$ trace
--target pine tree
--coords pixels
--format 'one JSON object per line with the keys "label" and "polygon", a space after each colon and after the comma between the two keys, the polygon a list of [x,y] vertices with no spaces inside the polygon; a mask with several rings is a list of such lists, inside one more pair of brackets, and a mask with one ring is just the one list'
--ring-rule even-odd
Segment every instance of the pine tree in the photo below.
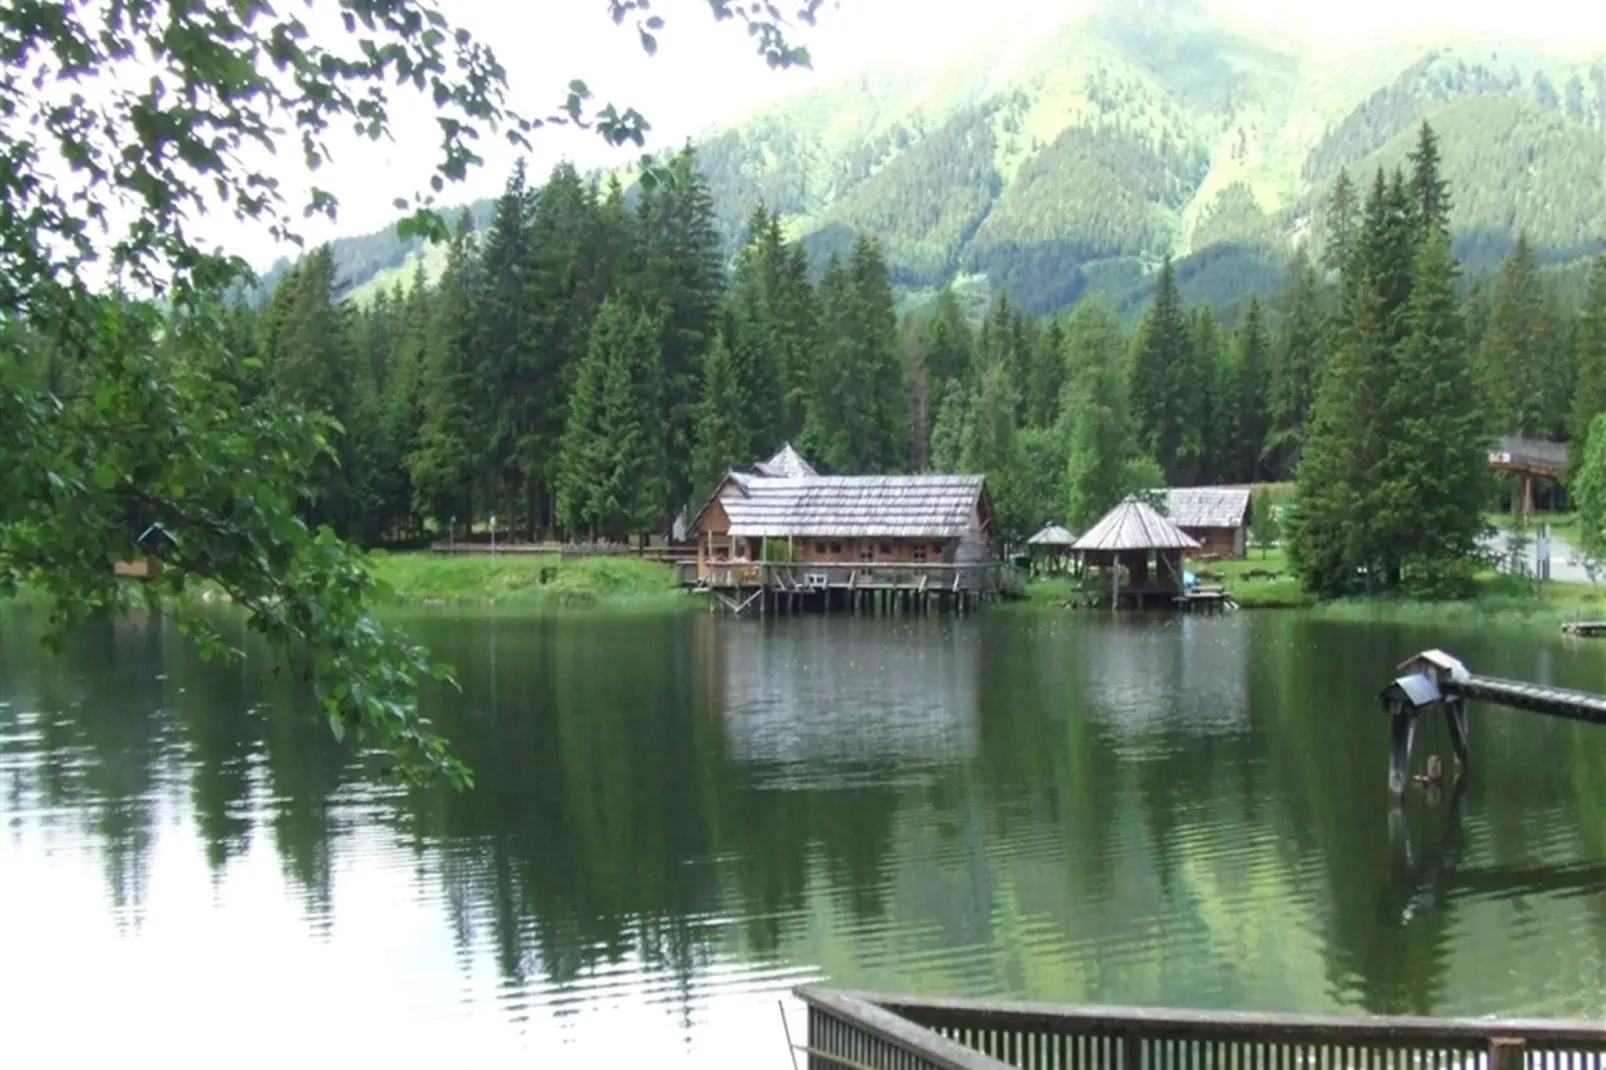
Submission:
{"label": "pine tree", "polygon": [[1018,399],[1006,363],[998,362],[989,366],[983,374],[966,416],[962,438],[960,469],[969,474],[983,473],[987,478],[1000,532],[1007,538],[1022,536],[1025,522],[1015,480],[1018,468],[1015,413]]}
{"label": "pine tree", "polygon": [[1545,296],[1535,253],[1526,232],[1522,232],[1501,268],[1493,297],[1488,328],[1483,340],[1481,366],[1482,395],[1494,432],[1541,438],[1550,422],[1547,401],[1546,376],[1554,356],[1546,350]]}
{"label": "pine tree", "polygon": [[496,205],[467,279],[466,344],[474,359],[490,475],[487,506],[509,523],[522,514],[534,527],[532,486],[540,483],[539,460],[550,447],[549,438],[542,438],[541,408],[551,400],[536,368],[541,306],[529,300],[534,257],[533,219],[537,196],[528,186],[522,159],[515,166]]}
{"label": "pine tree", "polygon": [[1413,217],[1418,231],[1416,240],[1423,244],[1435,236],[1449,240],[1449,220],[1452,204],[1448,184],[1440,174],[1441,160],[1437,137],[1428,123],[1424,121],[1419,128],[1417,145],[1409,157],[1411,168],[1410,191]]}
{"label": "pine tree", "polygon": [[1574,445],[1574,450],[1584,456],[1573,484],[1573,496],[1577,504],[1579,528],[1579,549],[1588,564],[1591,576],[1595,577],[1606,560],[1606,411],[1597,415],[1591,420],[1585,441]]}
{"label": "pine tree", "polygon": [[1322,264],[1331,271],[1342,272],[1348,260],[1356,232],[1358,213],[1357,191],[1346,169],[1340,169],[1329,194],[1324,224]]}
{"label": "pine tree", "polygon": [[906,452],[911,470],[921,472],[930,470],[930,441],[935,405],[928,373],[921,325],[912,313],[907,313],[901,322],[899,333],[899,354],[909,406],[908,438]]}
{"label": "pine tree", "polygon": [[699,504],[713,492],[719,482],[730,469],[751,463],[756,455],[746,437],[740,416],[744,402],[728,349],[721,338],[717,338],[704,365],[703,392],[698,411],[693,459],[693,502]]}
{"label": "pine tree", "polygon": [[1570,455],[1569,486],[1574,481],[1583,461],[1584,445],[1596,416],[1606,411],[1606,257],[1600,257],[1592,264],[1583,305],[1578,321],[1576,339],[1576,383],[1569,423]]}
{"label": "pine tree", "polygon": [[1031,375],[1025,392],[1026,400],[1025,424],[1039,429],[1052,427],[1058,420],[1066,373],[1063,327],[1058,318],[1051,317],[1037,332],[1031,358]]}
{"label": "pine tree", "polygon": [[666,423],[666,446],[673,499],[683,501],[690,493],[688,474],[695,406],[700,393],[701,364],[720,326],[720,305],[724,284],[719,236],[715,228],[712,195],[689,146],[668,162],[666,181],[642,192],[637,211],[640,242],[640,268],[631,282],[636,302],[662,324],[661,344]]}
{"label": "pine tree", "polygon": [[938,294],[934,310],[926,330],[925,347],[928,372],[935,390],[955,381],[969,379],[974,361],[974,339],[957,296],[950,287],[945,286]]}
{"label": "pine tree", "polygon": [[930,469],[939,473],[956,473],[960,471],[965,421],[969,408],[969,396],[962,380],[952,380],[947,383],[933,428],[930,446]]}
{"label": "pine tree", "polygon": [[486,434],[487,413],[474,404],[483,398],[469,352],[472,259],[474,255],[472,223],[466,211],[460,215],[433,302],[424,291],[420,275],[411,294],[403,344],[414,349],[419,366],[418,405],[421,421],[415,445],[405,461],[411,477],[414,509],[442,523],[461,522],[466,528],[474,519],[473,505],[483,498],[490,458],[479,447]]}
{"label": "pine tree", "polygon": [[1394,430],[1384,444],[1378,483],[1366,521],[1383,545],[1383,567],[1391,572],[1397,565],[1406,583],[1422,594],[1439,596],[1465,593],[1470,584],[1489,486],[1486,449],[1481,413],[1467,401],[1475,395],[1456,292],[1458,270],[1445,235],[1433,228],[1417,251],[1411,300],[1405,315],[1410,330],[1399,351],[1385,397],[1381,423]]}
{"label": "pine tree", "polygon": [[1127,493],[1135,452],[1133,431],[1128,411],[1123,371],[1125,345],[1118,315],[1100,300],[1092,299],[1079,302],[1066,323],[1068,365],[1072,371],[1063,405],[1068,430],[1065,481],[1067,499],[1066,522],[1079,532],[1092,524]]}
{"label": "pine tree", "polygon": [[557,493],[559,519],[572,533],[584,531],[616,540],[658,528],[667,515],[669,487],[663,445],[660,325],[616,298],[605,300],[593,325],[587,355],[579,370],[562,447]]}
{"label": "pine tree", "polygon": [[1268,432],[1264,447],[1264,461],[1268,475],[1275,479],[1289,479],[1294,475],[1308,423],[1322,363],[1323,318],[1316,270],[1304,250],[1300,250],[1291,262],[1282,295],[1282,321],[1271,352],[1271,363],[1268,375]]}
{"label": "pine tree", "polygon": [[1236,465],[1238,412],[1236,363],[1225,344],[1214,313],[1208,305],[1189,312],[1189,358],[1193,365],[1191,396],[1191,419],[1196,429],[1196,461],[1190,480],[1208,485],[1226,477]]}
{"label": "pine tree", "polygon": [[1261,454],[1269,430],[1268,407],[1267,341],[1258,297],[1252,296],[1237,338],[1237,355],[1235,363],[1235,388],[1236,416],[1233,441],[1236,456],[1232,469],[1232,478],[1239,482],[1258,482],[1262,479]]}
{"label": "pine tree", "polygon": [[1189,485],[1199,470],[1198,460],[1202,447],[1197,408],[1199,381],[1189,339],[1188,323],[1177,287],[1173,265],[1168,256],[1163,262],[1156,291],[1133,342],[1133,369],[1130,381],[1131,406],[1142,452],[1155,458],[1173,485]]}

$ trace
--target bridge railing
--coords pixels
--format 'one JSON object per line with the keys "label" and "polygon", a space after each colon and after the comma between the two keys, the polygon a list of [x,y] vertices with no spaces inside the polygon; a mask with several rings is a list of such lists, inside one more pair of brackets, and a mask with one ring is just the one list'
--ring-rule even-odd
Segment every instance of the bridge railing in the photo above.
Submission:
{"label": "bridge railing", "polygon": [[808,1070],[1052,1070],[1602,1070],[1606,1065],[1606,1024],[1574,1021],[1317,1016],[1078,1006],[874,995],[807,987],[796,992],[808,1009]]}

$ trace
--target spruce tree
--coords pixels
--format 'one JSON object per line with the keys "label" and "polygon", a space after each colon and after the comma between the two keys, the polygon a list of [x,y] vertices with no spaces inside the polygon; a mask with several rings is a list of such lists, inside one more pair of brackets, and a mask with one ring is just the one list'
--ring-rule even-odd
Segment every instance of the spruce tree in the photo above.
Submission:
{"label": "spruce tree", "polygon": [[930,443],[930,467],[932,471],[942,473],[957,473],[960,469],[963,444],[965,419],[969,409],[969,395],[962,380],[951,380],[946,384],[933,428]]}
{"label": "spruce tree", "polygon": [[958,298],[950,286],[945,286],[938,294],[933,312],[926,330],[925,347],[928,371],[935,390],[957,380],[968,380],[974,361],[974,338]]}
{"label": "spruce tree", "polygon": [[1067,361],[1072,373],[1067,385],[1063,407],[1067,429],[1067,457],[1065,469],[1066,521],[1077,532],[1087,529],[1131,489],[1129,479],[1136,452],[1124,381],[1125,346],[1119,316],[1100,299],[1085,299],[1076,306],[1066,324]]}
{"label": "spruce tree", "polygon": [[708,186],[688,145],[668,163],[666,180],[643,192],[637,207],[640,263],[632,284],[636,303],[661,323],[666,439],[673,499],[684,500],[689,494],[689,462],[695,406],[701,390],[701,364],[720,326],[720,307],[724,284],[719,236],[714,223],[714,206]]}
{"label": "spruce tree", "polygon": [[1271,350],[1271,364],[1268,376],[1268,434],[1263,448],[1267,474],[1274,479],[1292,479],[1306,432],[1322,362],[1324,320],[1316,269],[1302,248],[1291,261],[1282,294],[1282,321]]}
{"label": "spruce tree", "polygon": [[1065,342],[1062,324],[1057,317],[1050,317],[1037,332],[1031,357],[1031,375],[1025,391],[1026,401],[1025,424],[1038,428],[1050,428],[1058,421],[1066,374]]}
{"label": "spruce tree", "polygon": [[1409,333],[1398,352],[1385,397],[1381,424],[1393,430],[1384,443],[1376,493],[1370,496],[1367,522],[1383,545],[1383,568],[1392,572],[1397,566],[1405,582],[1419,593],[1437,596],[1464,594],[1470,585],[1489,487],[1486,442],[1481,414],[1470,400],[1476,396],[1456,292],[1458,271],[1445,233],[1429,229],[1416,257],[1411,300],[1405,315]]}
{"label": "spruce tree", "polygon": [[1329,193],[1324,222],[1322,264],[1331,271],[1341,272],[1347,263],[1357,229],[1358,209],[1358,194],[1346,169],[1340,169]]}
{"label": "spruce tree", "polygon": [[415,278],[403,344],[413,348],[419,367],[418,407],[421,421],[415,444],[407,458],[415,510],[445,525],[455,518],[466,530],[475,518],[473,506],[484,499],[491,457],[483,450],[491,413],[475,404],[484,399],[470,354],[471,273],[474,250],[472,223],[466,211],[460,215],[448,251],[447,262],[432,301],[424,290],[421,276]]}
{"label": "spruce tree", "polygon": [[1450,215],[1452,204],[1448,183],[1441,175],[1441,159],[1437,137],[1429,124],[1425,121],[1419,127],[1417,144],[1409,156],[1411,166],[1410,193],[1412,205],[1412,215],[1418,229],[1417,242],[1424,243],[1436,235],[1448,241]]}
{"label": "spruce tree", "polygon": [[908,434],[906,449],[910,469],[917,472],[930,471],[930,439],[937,401],[932,396],[921,325],[913,313],[906,313],[899,327],[899,358],[903,373],[909,409]]}
{"label": "spruce tree", "polygon": [[1591,265],[1585,298],[1578,320],[1576,336],[1576,382],[1569,422],[1570,455],[1569,486],[1583,463],[1584,445],[1596,416],[1606,411],[1606,257],[1600,257]]}
{"label": "spruce tree", "polygon": [[1017,484],[1018,462],[1015,417],[1018,399],[1006,362],[997,362],[987,367],[971,400],[962,435],[960,469],[967,474],[984,474],[987,478],[1000,532],[1007,540],[1031,534],[1022,530],[1028,522]]}
{"label": "spruce tree", "polygon": [[1208,484],[1229,477],[1235,466],[1238,416],[1236,362],[1224,342],[1214,313],[1209,306],[1202,306],[1189,312],[1189,357],[1193,365],[1191,415],[1196,443],[1195,464],[1189,477],[1191,482]]}
{"label": "spruce tree", "polygon": [[1551,404],[1546,404],[1555,391],[1547,389],[1547,377],[1554,361],[1553,340],[1547,333],[1545,294],[1534,249],[1526,232],[1522,232],[1500,270],[1490,309],[1490,316],[1480,355],[1482,395],[1494,433],[1543,438],[1552,421]]}
{"label": "spruce tree", "polygon": [[1235,388],[1236,414],[1233,442],[1236,455],[1231,474],[1233,480],[1239,482],[1259,482],[1262,478],[1261,457],[1268,430],[1268,396],[1267,343],[1261,309],[1257,297],[1252,296],[1237,336],[1237,356],[1235,362]]}
{"label": "spruce tree", "polygon": [[1189,485],[1197,473],[1201,442],[1197,407],[1199,379],[1191,351],[1187,318],[1182,305],[1170,257],[1164,259],[1153,297],[1133,342],[1133,368],[1130,380],[1130,399],[1142,453],[1155,457],[1172,485]]}
{"label": "spruce tree", "polygon": [[744,431],[741,415],[744,402],[729,351],[722,338],[717,337],[705,362],[703,373],[703,391],[698,410],[693,458],[693,502],[700,505],[730,469],[749,464],[757,457]]}
{"label": "spruce tree", "polygon": [[1593,580],[1606,562],[1606,411],[1592,418],[1584,441],[1574,443],[1573,449],[1584,457],[1572,486],[1572,493],[1577,506],[1579,530],[1579,549],[1588,565]]}

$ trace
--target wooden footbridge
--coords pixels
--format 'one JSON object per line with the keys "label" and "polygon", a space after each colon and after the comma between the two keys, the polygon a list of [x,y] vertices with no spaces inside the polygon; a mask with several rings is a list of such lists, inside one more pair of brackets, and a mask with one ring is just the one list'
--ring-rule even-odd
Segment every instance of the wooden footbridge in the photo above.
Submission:
{"label": "wooden footbridge", "polygon": [[1391,793],[1397,797],[1403,794],[1418,718],[1425,711],[1441,705],[1446,711],[1455,758],[1461,769],[1468,768],[1470,760],[1466,721],[1466,703],[1474,700],[1539,714],[1606,725],[1606,696],[1544,685],[1473,674],[1457,659],[1437,649],[1418,654],[1397,666],[1402,673],[1382,691],[1380,698],[1391,717],[1392,739],[1389,779]]}

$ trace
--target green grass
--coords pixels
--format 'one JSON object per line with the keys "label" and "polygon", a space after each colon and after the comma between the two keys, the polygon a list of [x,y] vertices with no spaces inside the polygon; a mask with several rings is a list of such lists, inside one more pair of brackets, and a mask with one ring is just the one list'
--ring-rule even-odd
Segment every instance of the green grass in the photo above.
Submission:
{"label": "green grass", "polygon": [[[1240,560],[1221,560],[1198,566],[1197,571],[1220,575],[1221,579],[1201,579],[1206,584],[1221,583],[1241,608],[1301,608],[1315,605],[1315,599],[1305,592],[1290,570],[1284,550],[1280,547],[1271,547],[1266,550],[1250,549],[1250,557]],[[1276,578],[1254,577],[1248,575],[1257,571],[1274,573]]]}
{"label": "green grass", "polygon": [[[1536,534],[1539,524],[1548,523],[1553,534],[1564,536],[1577,531],[1578,518],[1576,512],[1550,513],[1536,512],[1531,518],[1531,528]],[[1510,531],[1515,525],[1515,516],[1509,513],[1498,513],[1489,515],[1488,520],[1496,528],[1501,531]]]}
{"label": "green grass", "polygon": [[[534,609],[654,609],[702,606],[676,589],[671,567],[633,557],[591,557],[568,561],[545,555],[470,555],[450,556],[426,553],[372,554],[375,575],[395,590],[397,603],[409,605],[464,603],[526,607]],[[542,570],[551,570],[546,584],[541,583]]]}

